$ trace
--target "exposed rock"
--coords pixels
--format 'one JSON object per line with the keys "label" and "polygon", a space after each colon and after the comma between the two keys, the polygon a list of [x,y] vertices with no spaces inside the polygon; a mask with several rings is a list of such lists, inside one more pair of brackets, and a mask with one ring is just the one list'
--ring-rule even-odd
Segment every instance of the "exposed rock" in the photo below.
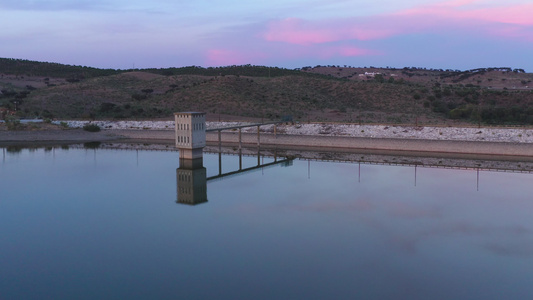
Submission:
{"label": "exposed rock", "polygon": [[[334,124],[312,123],[310,124],[278,125],[277,132],[292,135],[317,135],[383,138],[441,140],[480,141],[503,142],[533,143],[533,129],[527,128],[498,128],[486,127],[481,130],[476,127],[469,128],[465,127],[432,127],[426,126],[422,127],[404,126],[367,125],[345,124]],[[174,130],[174,121],[91,121],[102,128],[111,130],[116,129],[161,130]],[[236,122],[207,122],[207,129],[243,125],[248,123]],[[64,121],[71,127],[76,128],[81,128],[90,121]],[[261,131],[266,132],[273,132],[274,125],[265,125],[261,127]],[[257,128],[256,126],[248,128],[243,128],[243,132],[256,132]],[[395,130],[387,130],[392,127]]]}

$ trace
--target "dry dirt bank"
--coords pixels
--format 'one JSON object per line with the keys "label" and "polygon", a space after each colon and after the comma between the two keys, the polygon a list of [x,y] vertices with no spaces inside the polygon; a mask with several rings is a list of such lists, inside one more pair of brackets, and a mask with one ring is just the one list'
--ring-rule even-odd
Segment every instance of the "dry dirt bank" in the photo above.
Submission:
{"label": "dry dirt bank", "polygon": [[[410,127],[331,124],[298,124],[278,126],[276,136],[272,125],[261,127],[260,146],[276,146],[290,148],[340,149],[353,149],[399,151],[432,152],[466,154],[523,156],[533,156],[533,130],[524,128],[516,129],[488,128],[448,128],[424,127],[420,128]],[[98,124],[106,129],[96,133],[87,132],[79,129],[32,131],[0,131],[0,144],[58,142],[78,142],[128,140],[172,144],[174,139],[173,122],[109,122]],[[257,127],[252,127],[242,133],[242,146],[257,146]],[[223,145],[238,146],[239,136],[237,131],[226,131],[222,133]],[[212,145],[218,144],[218,132],[207,132],[207,142]],[[233,125],[234,123],[209,122],[209,128]],[[77,127],[84,124],[78,122]]]}

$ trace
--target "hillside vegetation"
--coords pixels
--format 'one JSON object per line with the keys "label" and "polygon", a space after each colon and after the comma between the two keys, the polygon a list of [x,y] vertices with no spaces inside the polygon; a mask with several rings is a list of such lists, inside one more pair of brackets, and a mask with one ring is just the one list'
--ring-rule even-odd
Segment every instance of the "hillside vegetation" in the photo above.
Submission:
{"label": "hillside vegetation", "polygon": [[275,119],[290,116],[299,121],[332,121],[378,123],[406,123],[441,124],[454,120],[462,122],[500,124],[533,124],[532,89],[533,74],[527,73],[520,69],[492,68],[465,71],[453,70],[430,70],[415,68],[394,69],[388,68],[358,68],[334,66],[307,67],[295,70],[250,65],[213,68],[190,67],[159,69],[127,70],[102,69],[9,59],[0,59],[0,106],[22,118],[130,119],[169,118],[176,111],[204,111],[212,118],[219,116],[233,116]]}

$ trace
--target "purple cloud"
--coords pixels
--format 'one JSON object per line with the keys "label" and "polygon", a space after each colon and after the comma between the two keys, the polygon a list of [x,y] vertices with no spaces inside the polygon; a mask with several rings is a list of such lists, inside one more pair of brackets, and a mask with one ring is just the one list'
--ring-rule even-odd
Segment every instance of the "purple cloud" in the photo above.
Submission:
{"label": "purple cloud", "polygon": [[[333,19],[314,21],[291,18],[269,22],[263,38],[268,42],[283,42],[291,44],[306,45],[355,40],[359,41],[380,40],[402,35],[439,30],[445,31],[455,27],[465,31],[478,30],[487,25],[499,25],[487,27],[485,34],[500,34],[510,38],[531,37],[530,32],[533,25],[533,4],[513,5],[503,5],[487,8],[472,7],[468,5],[481,1],[461,0],[417,7],[391,14],[360,18]],[[516,25],[513,28],[505,27],[506,24]]]}

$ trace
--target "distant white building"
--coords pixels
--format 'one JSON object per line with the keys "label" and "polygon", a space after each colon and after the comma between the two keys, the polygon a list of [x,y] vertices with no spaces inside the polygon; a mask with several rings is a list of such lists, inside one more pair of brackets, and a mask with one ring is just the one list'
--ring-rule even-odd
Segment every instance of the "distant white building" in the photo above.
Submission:
{"label": "distant white building", "polygon": [[374,72],[365,72],[364,76],[375,77],[375,75],[378,75],[382,73]]}

